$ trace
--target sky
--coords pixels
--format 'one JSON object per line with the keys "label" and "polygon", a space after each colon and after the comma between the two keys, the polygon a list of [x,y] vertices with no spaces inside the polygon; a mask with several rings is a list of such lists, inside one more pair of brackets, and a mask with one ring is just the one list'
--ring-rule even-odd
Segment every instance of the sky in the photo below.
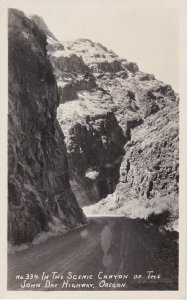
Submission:
{"label": "sky", "polygon": [[10,2],[9,6],[21,9],[27,14],[36,14],[41,15],[49,28],[59,40],[73,40],[79,38],[86,38],[90,39],[94,42],[98,42],[117,53],[120,57],[125,58],[129,61],[133,61],[137,63],[140,69],[145,72],[154,74],[156,78],[172,85],[175,90],[178,91],[179,35],[179,28],[178,9],[175,4],[177,1],[157,0],[65,0],[15,0]]}

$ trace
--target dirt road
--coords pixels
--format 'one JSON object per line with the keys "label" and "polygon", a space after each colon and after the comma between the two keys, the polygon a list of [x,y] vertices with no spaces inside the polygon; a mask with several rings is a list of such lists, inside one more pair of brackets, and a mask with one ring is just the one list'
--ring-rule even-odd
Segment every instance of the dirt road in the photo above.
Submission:
{"label": "dirt road", "polygon": [[8,289],[12,290],[177,290],[178,268],[178,244],[174,237],[171,233],[162,233],[152,226],[146,226],[142,221],[134,220],[123,217],[113,218],[91,218],[88,225],[70,232],[64,235],[49,238],[48,240],[21,252],[8,256]]}

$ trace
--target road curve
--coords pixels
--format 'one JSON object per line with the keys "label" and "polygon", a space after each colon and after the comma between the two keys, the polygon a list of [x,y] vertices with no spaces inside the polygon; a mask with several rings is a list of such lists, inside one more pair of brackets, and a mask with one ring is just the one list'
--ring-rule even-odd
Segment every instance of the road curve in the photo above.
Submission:
{"label": "road curve", "polygon": [[[177,290],[178,286],[178,245],[172,233],[162,233],[157,229],[152,226],[148,226],[140,220],[134,220],[123,217],[90,218],[88,225],[77,229],[60,236],[52,237],[38,245],[32,247],[28,249],[12,255],[8,255],[8,290],[112,290]],[[49,277],[42,278],[42,274]]]}

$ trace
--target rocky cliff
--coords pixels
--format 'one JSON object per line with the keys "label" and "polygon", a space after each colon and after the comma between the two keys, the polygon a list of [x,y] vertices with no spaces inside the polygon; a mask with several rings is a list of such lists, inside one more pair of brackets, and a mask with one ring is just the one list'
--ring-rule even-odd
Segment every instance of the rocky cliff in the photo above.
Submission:
{"label": "rocky cliff", "polygon": [[[54,73],[56,77],[60,95],[60,105],[58,111],[58,118],[66,138],[72,187],[81,205],[102,199],[101,201],[83,209],[88,214],[118,214],[133,217],[146,217],[153,213],[157,214],[167,211],[176,219],[178,211],[178,183],[179,179],[178,166],[178,96],[173,90],[171,86],[158,80],[151,74],[140,72],[137,64],[120,58],[116,54],[99,43],[95,43],[87,39],[80,39],[70,42],[64,42],[60,50],[57,46],[57,41],[48,35],[48,54],[53,66]],[[104,191],[101,191],[103,185]]]}
{"label": "rocky cliff", "polygon": [[[71,117],[74,121],[66,131],[67,135],[68,157],[71,185],[78,202],[81,206],[90,204],[98,201],[114,191],[119,179],[119,169],[123,155],[123,138],[122,131],[117,122],[114,113],[110,112],[86,115],[81,118],[75,115]],[[63,114],[59,111],[59,120],[67,121]],[[61,125],[63,128],[63,124],[61,121]]]}
{"label": "rocky cliff", "polygon": [[77,203],[69,183],[69,175],[66,148],[63,134],[56,117],[56,111],[59,104],[58,90],[50,61],[47,57],[47,43],[45,34],[36,25],[32,20],[27,18],[22,12],[11,9],[9,12],[9,32],[8,36],[9,50],[9,97],[8,120],[8,202],[8,238],[11,243],[18,245],[25,242],[31,242],[37,234],[43,231],[54,230],[56,226],[69,228],[85,221],[85,218]]}

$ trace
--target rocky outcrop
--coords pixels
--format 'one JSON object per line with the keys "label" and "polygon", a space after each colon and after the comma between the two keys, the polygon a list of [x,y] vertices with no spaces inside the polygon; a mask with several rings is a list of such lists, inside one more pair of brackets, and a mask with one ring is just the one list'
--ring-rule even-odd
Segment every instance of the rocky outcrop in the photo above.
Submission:
{"label": "rocky outcrop", "polygon": [[[114,73],[127,70],[134,73],[138,71],[138,65],[132,62],[128,62],[127,60],[119,58],[118,55],[111,50],[109,50],[105,47],[99,43],[93,43],[91,40],[87,39],[77,39],[77,40],[70,42],[64,42],[64,49],[65,50],[60,53],[65,56],[69,56],[73,53],[77,55],[78,57],[82,57],[87,66],[94,72],[92,73],[104,73],[109,72]],[[56,54],[54,52],[54,55],[59,55],[57,51]]]}
{"label": "rocky outcrop", "polygon": [[[159,81],[152,75],[137,71],[137,72],[125,79],[118,74],[114,77],[106,76],[97,78],[97,84],[110,93],[116,106],[116,117],[123,130],[125,142],[124,150],[125,152],[120,169],[120,178],[114,194],[107,199],[103,200],[106,204],[105,212],[113,212],[132,217],[146,217],[152,213],[160,213],[164,210],[169,210],[172,216],[178,217],[178,188],[179,172],[178,167],[179,163],[178,158],[178,136],[179,132],[178,115],[178,95],[172,90],[171,86]],[[104,209],[105,204],[102,209],[102,202],[95,211],[100,212]]]}
{"label": "rocky outcrop", "polygon": [[63,102],[74,100],[78,98],[77,92],[81,90],[91,90],[96,88],[95,78],[93,75],[93,73],[87,64],[83,61],[82,57],[75,54],[71,52],[70,55],[62,55],[67,50],[64,45],[59,42],[56,38],[50,31],[42,18],[35,15],[33,15],[32,18],[39,28],[46,34],[47,38],[47,49],[49,58],[53,67],[53,71],[55,75],[59,91],[59,97],[60,103],[65,103]]}
{"label": "rocky outcrop", "polygon": [[[49,29],[47,25],[44,21],[43,18],[37,15],[32,15],[32,17],[31,17],[34,22],[40,30],[44,32],[46,36],[52,39],[56,42],[58,42],[57,38],[54,35]],[[60,47],[59,46],[58,50],[62,50],[64,49],[63,45],[59,43]]]}
{"label": "rocky outcrop", "polygon": [[54,73],[55,74],[59,90],[60,103],[63,103],[69,100],[73,100],[78,98],[77,92],[81,90],[91,90],[96,87],[95,77],[93,76],[92,72],[89,68],[84,62],[82,58],[74,54],[68,57],[58,56],[53,55],[53,51],[49,51],[49,57],[53,67]]}
{"label": "rocky outcrop", "polygon": [[106,107],[105,99],[112,106],[112,99],[101,90],[91,92],[87,91],[78,92],[78,99],[74,101],[69,101],[59,106],[57,116],[66,138],[71,185],[79,204],[82,206],[97,202],[108,194],[114,191],[119,178],[119,170],[123,152],[123,133],[117,122],[116,118],[113,112]]}
{"label": "rocky outcrop", "polygon": [[114,114],[109,112],[110,113],[92,116],[87,116],[85,120],[81,122],[77,120],[75,124],[69,129],[69,141],[68,152],[70,176],[72,188],[77,197],[78,202],[81,206],[96,202],[105,197],[110,193],[114,192],[117,183],[119,179],[119,168],[121,163],[123,151],[123,138],[121,129],[118,124]]}
{"label": "rocky outcrop", "polygon": [[140,217],[145,218],[153,213],[159,214],[166,210],[169,211],[171,221],[169,225],[175,226],[178,215],[178,187],[179,177],[178,136],[179,132],[178,115],[178,96],[169,85],[163,83],[157,80],[151,75],[139,72],[124,80],[117,74],[112,78],[106,75],[98,78],[97,82],[98,86],[105,88],[112,96],[116,106],[116,117],[123,131],[125,142],[124,150],[125,154],[122,161],[120,169],[120,177],[114,193],[104,199],[96,205],[84,209],[87,214],[114,214],[125,215],[131,217]]}
{"label": "rocky outcrop", "polygon": [[38,233],[43,231],[47,231],[57,223],[63,224],[68,227],[72,227],[79,223],[85,222],[85,218],[77,203],[69,183],[68,163],[65,143],[63,134],[56,118],[56,109],[59,104],[58,91],[55,78],[53,74],[52,67],[47,57],[47,52],[46,47],[47,43],[45,34],[37,27],[33,21],[25,17],[23,13],[19,11],[11,9],[9,13],[9,97],[8,124],[8,191],[9,195],[8,204],[8,238],[11,243],[17,245],[26,242],[31,242]]}

